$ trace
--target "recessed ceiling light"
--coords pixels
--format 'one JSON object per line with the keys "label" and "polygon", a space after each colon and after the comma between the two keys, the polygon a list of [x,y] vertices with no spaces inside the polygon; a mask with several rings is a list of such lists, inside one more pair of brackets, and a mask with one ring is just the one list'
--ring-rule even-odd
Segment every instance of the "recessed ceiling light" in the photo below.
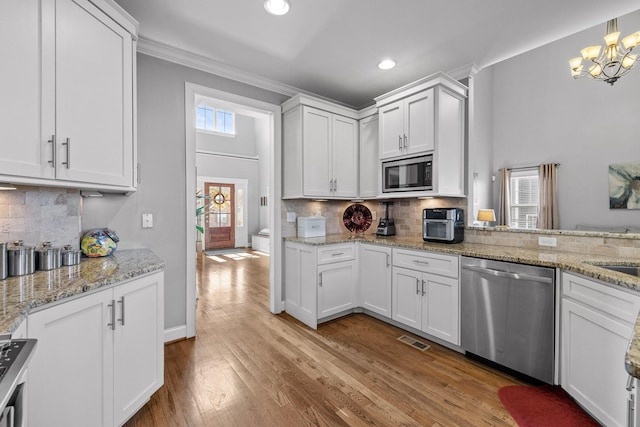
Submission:
{"label": "recessed ceiling light", "polygon": [[265,0],[264,5],[265,9],[271,14],[276,15],[282,15],[286,14],[289,10],[290,6],[289,0]]}
{"label": "recessed ceiling light", "polygon": [[390,59],[384,59],[378,64],[378,68],[382,70],[387,70],[392,68],[395,67],[396,63],[394,60]]}

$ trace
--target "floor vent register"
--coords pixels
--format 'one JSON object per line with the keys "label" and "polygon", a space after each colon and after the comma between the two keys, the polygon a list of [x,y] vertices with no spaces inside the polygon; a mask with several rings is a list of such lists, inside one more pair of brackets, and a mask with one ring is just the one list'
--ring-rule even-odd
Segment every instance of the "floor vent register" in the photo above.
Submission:
{"label": "floor vent register", "polygon": [[405,335],[400,336],[396,339],[408,345],[421,351],[425,351],[429,349],[431,347],[430,346],[409,336]]}

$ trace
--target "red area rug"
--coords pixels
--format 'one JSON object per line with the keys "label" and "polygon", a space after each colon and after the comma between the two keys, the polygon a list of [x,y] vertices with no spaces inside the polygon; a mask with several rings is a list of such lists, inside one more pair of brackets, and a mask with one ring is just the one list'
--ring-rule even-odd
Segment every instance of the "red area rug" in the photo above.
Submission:
{"label": "red area rug", "polygon": [[545,385],[540,387],[526,386],[505,386],[498,391],[498,395],[503,404],[520,427],[539,427],[543,426],[566,427],[574,426],[578,427],[599,426],[583,409],[579,407],[567,393],[559,387]]}

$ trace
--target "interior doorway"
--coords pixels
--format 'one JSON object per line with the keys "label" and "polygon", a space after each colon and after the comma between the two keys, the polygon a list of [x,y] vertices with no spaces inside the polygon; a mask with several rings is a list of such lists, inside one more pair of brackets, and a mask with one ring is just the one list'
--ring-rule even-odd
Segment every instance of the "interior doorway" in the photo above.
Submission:
{"label": "interior doorway", "polygon": [[207,182],[205,185],[205,193],[208,197],[209,206],[205,216],[205,250],[218,249],[235,248],[235,242],[235,186],[232,184],[220,183],[211,183]]}
{"label": "interior doorway", "polygon": [[[186,329],[185,336],[188,338],[196,336],[196,307],[197,299],[196,276],[196,250],[197,232],[195,228],[197,218],[193,214],[197,205],[196,200],[198,172],[196,168],[196,100],[199,95],[213,98],[218,101],[222,108],[229,106],[231,110],[239,109],[261,117],[261,134],[265,135],[268,149],[264,156],[264,160],[269,166],[268,176],[264,180],[269,183],[267,187],[269,199],[273,202],[264,208],[268,210],[268,227],[271,231],[269,238],[270,243],[269,270],[269,308],[272,313],[281,313],[284,305],[282,297],[282,248],[281,241],[282,237],[281,198],[281,105],[270,104],[254,99],[221,91],[208,87],[185,82],[185,123],[194,125],[185,126],[186,138],[185,151],[186,181],[185,190],[187,218],[192,217],[193,221],[186,221],[187,248],[195,248],[184,254],[186,261]],[[215,156],[219,153],[210,153],[208,155]]]}

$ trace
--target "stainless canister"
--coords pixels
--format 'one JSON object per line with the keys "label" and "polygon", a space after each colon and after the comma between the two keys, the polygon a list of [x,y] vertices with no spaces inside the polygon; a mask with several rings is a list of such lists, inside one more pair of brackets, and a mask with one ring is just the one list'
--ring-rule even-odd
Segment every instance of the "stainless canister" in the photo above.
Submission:
{"label": "stainless canister", "polygon": [[61,253],[61,249],[52,246],[51,242],[43,242],[41,247],[35,250],[36,253],[37,269],[41,271],[46,271],[56,269],[61,267],[62,263]]}
{"label": "stainless canister", "polygon": [[8,276],[20,276],[34,273],[35,269],[35,247],[24,245],[22,240],[18,240],[13,243],[13,245],[7,248],[8,260]]}
{"label": "stainless canister", "polygon": [[62,265],[67,266],[71,266],[80,264],[81,256],[82,251],[73,249],[72,245],[64,245],[62,252]]}
{"label": "stainless canister", "polygon": [[8,274],[8,270],[7,247],[7,243],[5,242],[0,242],[0,280],[3,280],[7,278]]}

